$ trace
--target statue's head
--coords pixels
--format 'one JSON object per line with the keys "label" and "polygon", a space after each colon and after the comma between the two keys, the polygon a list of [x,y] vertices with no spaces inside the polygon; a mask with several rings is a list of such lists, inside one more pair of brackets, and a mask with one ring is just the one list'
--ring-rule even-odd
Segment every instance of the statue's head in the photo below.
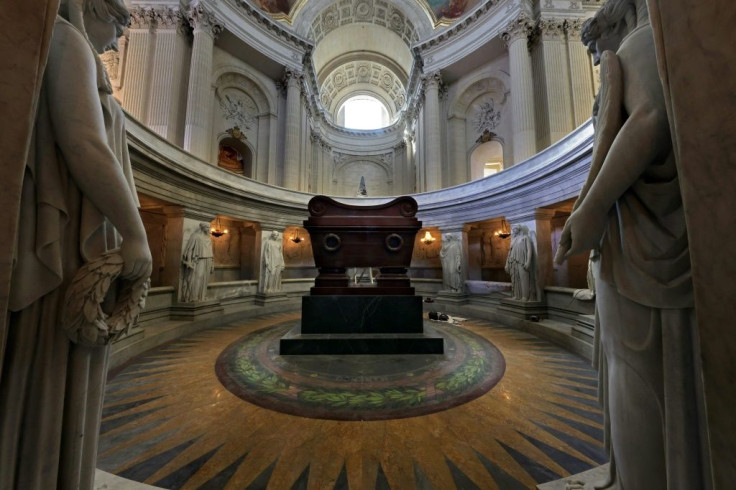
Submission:
{"label": "statue's head", "polygon": [[607,0],[592,18],[585,22],[581,31],[581,39],[593,57],[594,64],[598,65],[603,52],[609,50],[614,52],[618,50],[623,39],[637,25],[637,0]]}
{"label": "statue's head", "polygon": [[111,49],[117,50],[117,39],[122,35],[130,20],[130,15],[122,0],[61,0],[59,14],[71,23],[87,37],[99,54]]}
{"label": "statue's head", "polygon": [[270,239],[273,240],[277,240],[281,237],[279,237],[279,232],[275,230],[273,230],[270,235]]}
{"label": "statue's head", "polygon": [[200,222],[199,225],[200,231],[201,231],[205,234],[209,234],[210,230],[210,223],[206,222]]}

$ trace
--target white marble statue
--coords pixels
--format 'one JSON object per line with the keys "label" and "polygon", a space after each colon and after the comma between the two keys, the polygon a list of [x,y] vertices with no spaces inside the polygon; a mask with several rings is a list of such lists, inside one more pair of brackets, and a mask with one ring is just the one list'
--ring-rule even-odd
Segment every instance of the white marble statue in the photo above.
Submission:
{"label": "white marble statue", "polygon": [[442,236],[442,247],[440,253],[440,257],[442,265],[443,279],[443,290],[449,291],[455,293],[460,293],[464,292],[463,250],[461,238],[456,234],[449,233]]}
{"label": "white marble statue", "polygon": [[512,233],[511,242],[505,266],[505,271],[511,276],[512,292],[512,297],[517,300],[526,301],[538,301],[536,267],[537,269],[536,249],[532,235],[527,226],[521,225],[515,225],[512,229]]}
{"label": "white marble statue", "polygon": [[[110,281],[115,273],[103,272],[121,270],[120,277],[136,287],[149,279],[152,261],[145,233],[138,211],[124,128],[124,114],[111,95],[111,87],[98,53],[113,46],[130,18],[121,0],[79,0],[63,2],[54,26],[23,183],[15,265],[11,276],[9,328],[0,357],[0,489],[93,488],[99,429],[109,347],[70,341],[79,332],[64,332],[59,323],[61,305],[78,304],[78,298],[67,295],[69,285],[83,264],[98,264],[103,273],[88,275],[92,283],[104,275],[100,289],[113,291],[126,283]],[[93,307],[87,316],[96,317],[97,307]]]}
{"label": "white marble statue", "polygon": [[556,261],[593,249],[600,250],[600,258],[594,262],[596,285],[596,306],[600,330],[604,410],[610,428],[611,476],[601,488],[699,490],[704,488],[697,396],[695,317],[686,226],[663,91],[657,69],[653,36],[644,0],[609,0],[583,28],[583,41],[601,63],[601,87],[597,102],[596,133],[590,174],[564,228]]}
{"label": "white marble statue", "polygon": [[268,293],[281,292],[281,280],[282,272],[285,267],[283,255],[283,246],[281,234],[277,231],[273,230],[264,245],[263,258],[263,268],[264,272],[263,281],[263,292]]}
{"label": "white marble statue", "polygon": [[183,271],[181,297],[181,302],[190,302],[205,301],[207,292],[207,287],[210,276],[214,271],[214,258],[212,242],[210,235],[210,224],[206,222],[201,222],[196,230],[192,232],[183,251],[182,258]]}

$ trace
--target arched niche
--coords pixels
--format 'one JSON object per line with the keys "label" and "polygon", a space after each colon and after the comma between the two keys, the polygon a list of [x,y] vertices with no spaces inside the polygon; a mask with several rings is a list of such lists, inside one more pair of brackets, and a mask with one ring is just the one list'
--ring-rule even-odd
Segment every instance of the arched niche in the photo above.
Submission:
{"label": "arched niche", "polygon": [[489,141],[483,142],[474,148],[470,156],[470,179],[475,180],[486,177],[503,170],[504,166],[504,150],[502,142],[498,138],[492,137]]}
{"label": "arched niche", "polygon": [[342,160],[336,163],[333,174],[333,193],[337,195],[354,197],[359,189],[361,177],[365,179],[366,189],[369,197],[384,196],[392,195],[392,177],[390,164],[380,159],[360,156],[347,157],[343,156]]}
{"label": "arched niche", "polygon": [[218,166],[234,173],[240,174],[246,177],[253,178],[253,153],[249,146],[239,139],[230,136],[221,139],[218,144],[218,158],[217,160]]}

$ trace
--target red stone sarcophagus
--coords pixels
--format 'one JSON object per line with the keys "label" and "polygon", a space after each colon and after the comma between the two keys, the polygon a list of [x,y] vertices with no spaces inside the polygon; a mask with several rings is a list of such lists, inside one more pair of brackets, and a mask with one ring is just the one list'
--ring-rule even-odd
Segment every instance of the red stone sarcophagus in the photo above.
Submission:
{"label": "red stone sarcophagus", "polygon": [[[319,270],[319,274],[311,291],[311,295],[413,295],[414,291],[407,275],[407,270],[410,265],[416,234],[422,226],[415,216],[418,208],[416,201],[412,197],[404,196],[382,205],[358,206],[343,204],[325,196],[316,196],[309,201],[308,208],[311,217],[303,223],[310,235],[315,263]],[[374,287],[350,287],[346,269],[354,267],[371,267],[380,269]]]}

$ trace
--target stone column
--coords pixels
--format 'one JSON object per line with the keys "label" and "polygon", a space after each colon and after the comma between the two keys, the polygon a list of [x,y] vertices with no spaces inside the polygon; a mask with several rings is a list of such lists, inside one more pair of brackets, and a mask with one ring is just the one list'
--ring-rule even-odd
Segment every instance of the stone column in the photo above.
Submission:
{"label": "stone column", "polygon": [[156,21],[155,45],[151,78],[151,88],[148,106],[148,114],[147,121],[149,128],[174,144],[178,143],[177,139],[180,123],[180,105],[186,66],[185,56],[186,50],[186,32],[183,17],[179,10],[168,7],[153,10]]}
{"label": "stone column", "polygon": [[512,119],[512,137],[514,164],[527,159],[536,153],[536,141],[534,97],[534,90],[532,74],[532,64],[529,49],[528,39],[532,29],[532,22],[526,15],[521,15],[506,27],[501,36],[509,51]]}
{"label": "stone column", "polygon": [[212,86],[211,86],[213,49],[215,37],[222,31],[223,27],[210,12],[204,9],[200,4],[189,11],[188,16],[191,25],[194,31],[187,97],[184,148],[199,158],[208,160],[211,141]]}
{"label": "stone column", "polygon": [[402,193],[413,193],[418,191],[416,171],[415,170],[415,143],[413,130],[405,129],[404,134],[404,139],[406,146],[405,160],[403,169],[405,186]]}
{"label": "stone column", "polygon": [[595,86],[591,59],[587,49],[580,40],[580,33],[583,23],[583,19],[573,19],[565,22],[565,28],[569,60],[574,126],[578,127],[590,117],[595,94],[594,90]]}
{"label": "stone column", "polygon": [[151,86],[151,59],[154,53],[154,38],[152,30],[155,26],[156,21],[153,10],[149,8],[137,7],[131,9],[131,22],[129,30],[127,48],[127,57],[125,63],[125,87],[122,99],[122,106],[132,116],[143,123],[147,123],[149,93]]}
{"label": "stone column", "polygon": [[541,126],[546,129],[546,134],[542,134],[542,140],[548,145],[554,144],[568,134],[574,129],[572,99],[570,85],[570,72],[563,19],[541,19],[538,26],[540,38],[538,65],[539,70],[536,74],[541,90],[541,99],[536,101],[540,114],[543,119]]}
{"label": "stone column", "polygon": [[425,191],[430,191],[442,188],[442,151],[440,125],[440,115],[439,92],[442,81],[440,71],[423,76],[424,86],[424,95],[425,99],[424,106],[425,138],[424,137],[425,155],[424,163],[425,171],[425,182],[426,186]]}
{"label": "stone column", "polygon": [[274,136],[270,133],[271,129],[271,114],[266,113],[258,116],[257,136],[258,140],[256,151],[256,155],[254,155],[254,164],[255,170],[251,177],[261,182],[268,183],[269,165],[269,140]]}
{"label": "stone column", "polygon": [[394,173],[393,174],[393,184],[392,195],[402,195],[405,191],[405,170],[404,172],[407,148],[406,143],[403,139],[392,148],[394,157],[393,164]]}
{"label": "stone column", "polygon": [[266,183],[274,185],[280,185],[277,166],[278,144],[279,140],[278,135],[278,120],[275,113],[269,113],[269,127],[268,150],[268,173]]}
{"label": "stone column", "polygon": [[458,185],[469,181],[468,164],[466,142],[466,118],[454,115],[449,118],[451,158],[450,166],[452,178],[448,185]]}
{"label": "stone column", "polygon": [[297,190],[299,185],[300,154],[301,98],[300,87],[302,76],[300,73],[286,69],[284,76],[284,84],[286,88],[286,126],[284,138],[284,169],[283,186],[287,188]]}

